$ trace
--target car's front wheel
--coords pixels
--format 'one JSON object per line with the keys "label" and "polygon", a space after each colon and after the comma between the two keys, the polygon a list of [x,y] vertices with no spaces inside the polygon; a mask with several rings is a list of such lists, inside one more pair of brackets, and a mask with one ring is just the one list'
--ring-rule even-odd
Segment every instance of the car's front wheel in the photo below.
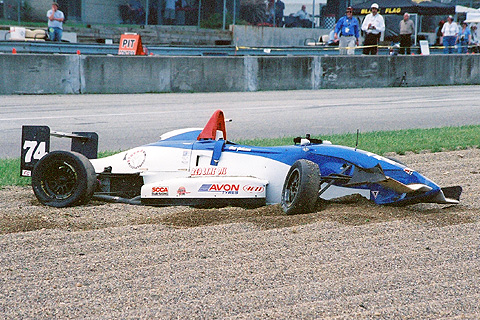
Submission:
{"label": "car's front wheel", "polygon": [[288,173],[283,186],[281,201],[282,207],[286,214],[293,214],[312,212],[318,199],[318,195],[321,179],[320,170],[317,164],[311,161],[303,159],[299,159],[293,164]]}
{"label": "car's front wheel", "polygon": [[95,171],[89,160],[83,155],[75,152],[61,151],[54,151],[44,156],[35,166],[32,173],[32,187],[35,195],[42,204],[55,207],[62,207],[73,206],[87,203],[91,198],[94,192],[97,183]]}

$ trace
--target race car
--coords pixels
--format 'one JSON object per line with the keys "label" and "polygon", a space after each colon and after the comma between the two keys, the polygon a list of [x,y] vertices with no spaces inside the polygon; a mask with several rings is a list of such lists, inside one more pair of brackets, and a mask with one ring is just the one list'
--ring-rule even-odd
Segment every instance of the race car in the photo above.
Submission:
{"label": "race car", "polygon": [[[308,134],[304,137],[295,138],[291,146],[262,147],[237,144],[228,140],[224,114],[221,110],[216,110],[204,128],[179,129],[163,134],[158,141],[102,158],[97,159],[98,137],[95,132],[79,132],[69,133],[51,132],[47,126],[23,126],[21,175],[32,177],[32,187],[36,197],[44,206],[63,207],[85,204],[92,199],[136,204],[165,206],[180,205],[209,207],[230,206],[253,207],[280,203],[286,214],[294,214],[311,212],[320,198],[327,200],[353,194],[359,194],[380,205],[404,205],[422,203],[457,204],[463,189],[459,186],[442,188],[414,170],[397,161],[355,148],[335,145],[329,142],[311,138]],[[50,135],[72,138],[72,151],[49,151]]]}

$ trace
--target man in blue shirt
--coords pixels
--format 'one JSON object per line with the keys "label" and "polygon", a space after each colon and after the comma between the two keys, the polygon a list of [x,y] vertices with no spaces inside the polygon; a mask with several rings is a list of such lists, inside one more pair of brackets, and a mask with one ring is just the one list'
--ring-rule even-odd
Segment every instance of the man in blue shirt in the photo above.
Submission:
{"label": "man in blue shirt", "polygon": [[346,15],[339,19],[336,25],[335,30],[334,37],[335,41],[340,41],[339,43],[340,55],[348,54],[350,55],[354,54],[355,45],[358,45],[360,36],[359,31],[360,27],[357,19],[353,17],[353,7],[348,7],[346,11]]}

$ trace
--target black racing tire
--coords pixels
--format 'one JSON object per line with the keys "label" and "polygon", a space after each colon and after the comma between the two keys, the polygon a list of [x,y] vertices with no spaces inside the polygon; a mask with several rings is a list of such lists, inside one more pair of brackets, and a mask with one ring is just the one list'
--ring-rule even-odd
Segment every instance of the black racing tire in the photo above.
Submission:
{"label": "black racing tire", "polygon": [[282,191],[281,204],[284,211],[287,215],[313,212],[318,199],[318,195],[321,179],[320,170],[318,165],[310,160],[300,159],[293,164],[288,173],[285,180]]}
{"label": "black racing tire", "polygon": [[95,190],[97,183],[96,174],[92,164],[85,156],[79,153],[66,151],[53,151],[44,156],[35,166],[32,173],[32,187],[35,195],[40,202],[45,205],[55,207],[64,207],[80,205],[88,202],[91,198]]}

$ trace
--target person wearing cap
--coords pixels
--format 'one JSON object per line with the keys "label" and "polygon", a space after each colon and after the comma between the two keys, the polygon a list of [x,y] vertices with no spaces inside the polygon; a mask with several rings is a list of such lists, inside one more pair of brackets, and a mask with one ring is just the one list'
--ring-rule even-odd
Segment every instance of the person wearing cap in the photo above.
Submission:
{"label": "person wearing cap", "polygon": [[471,33],[470,29],[467,28],[467,24],[465,21],[461,23],[462,28],[460,30],[457,36],[456,43],[458,43],[458,53],[467,53],[468,49],[469,44],[470,46],[471,40]]}
{"label": "person wearing cap", "polygon": [[339,19],[336,25],[335,29],[334,38],[337,42],[339,38],[339,44],[340,54],[347,54],[351,55],[354,54],[354,49],[355,45],[358,45],[359,40],[359,24],[357,19],[353,17],[353,8],[349,6],[346,10],[346,15]]}
{"label": "person wearing cap", "polygon": [[400,45],[399,54],[405,54],[405,50],[407,54],[411,54],[411,50],[410,48],[412,44],[412,34],[414,33],[415,29],[413,21],[409,19],[409,14],[405,13],[403,18],[404,19],[400,21]]}
{"label": "person wearing cap", "polygon": [[384,18],[378,13],[379,7],[377,3],[373,3],[371,6],[371,13],[366,16],[363,22],[361,29],[366,33],[364,43],[365,48],[363,50],[363,54],[369,54],[376,55],[378,50],[378,44],[380,39],[381,33],[385,31],[385,25]]}
{"label": "person wearing cap", "polygon": [[52,41],[61,41],[63,32],[63,22],[65,19],[64,14],[63,12],[59,10],[59,6],[58,3],[54,2],[52,4],[51,10],[47,11],[48,25],[49,39]]}
{"label": "person wearing cap", "polygon": [[449,54],[454,53],[454,48],[456,40],[458,33],[458,26],[453,20],[453,16],[450,15],[447,19],[447,22],[443,25],[442,29],[443,39],[444,52],[445,54]]}

